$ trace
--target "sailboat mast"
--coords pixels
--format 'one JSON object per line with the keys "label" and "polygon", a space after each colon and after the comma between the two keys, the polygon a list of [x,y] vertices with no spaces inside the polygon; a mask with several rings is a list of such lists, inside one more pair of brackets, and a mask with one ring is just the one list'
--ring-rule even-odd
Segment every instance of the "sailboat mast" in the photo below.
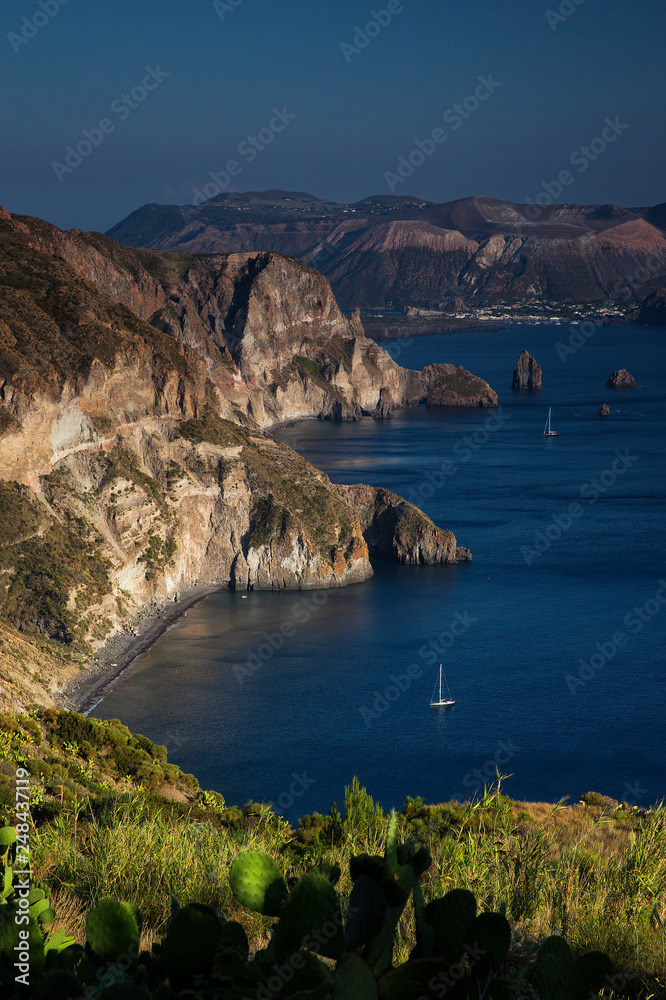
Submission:
{"label": "sailboat mast", "polygon": [[440,664],[439,681],[439,700],[441,703],[442,699],[441,689],[442,671],[442,664]]}

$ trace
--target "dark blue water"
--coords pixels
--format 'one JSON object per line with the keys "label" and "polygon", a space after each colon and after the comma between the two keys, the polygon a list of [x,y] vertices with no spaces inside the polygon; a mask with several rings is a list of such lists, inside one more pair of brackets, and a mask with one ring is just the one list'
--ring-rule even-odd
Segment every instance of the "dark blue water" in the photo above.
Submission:
{"label": "dark blue water", "polygon": [[[635,327],[601,328],[563,363],[555,346],[570,336],[569,327],[529,326],[499,332],[423,337],[391,349],[408,368],[439,361],[458,362],[488,380],[500,395],[501,411],[414,409],[387,421],[334,424],[311,421],[291,427],[280,436],[337,481],[381,484],[414,501],[473,552],[474,562],[454,567],[407,567],[377,562],[374,579],[360,586],[318,593],[219,593],[204,601],[135,663],[95,712],[101,718],[115,717],[168,747],[172,759],[234,804],[253,799],[271,801],[289,818],[315,810],[326,811],[355,773],[384,807],[401,806],[407,794],[435,801],[478,793],[498,768],[509,776],[505,791],[518,799],[556,800],[592,789],[647,806],[666,794],[666,678],[664,664],[666,549],[665,530],[666,330]],[[534,354],[544,370],[544,390],[516,395],[509,388],[515,359],[524,346]],[[428,708],[439,663],[443,663],[457,706],[445,711]],[[643,387],[611,392],[604,380],[619,367],[626,367]],[[556,439],[542,437],[548,407],[552,405]],[[601,402],[610,403],[611,419],[595,416]],[[239,680],[248,659],[259,668]],[[280,643],[281,626],[290,634]]]}

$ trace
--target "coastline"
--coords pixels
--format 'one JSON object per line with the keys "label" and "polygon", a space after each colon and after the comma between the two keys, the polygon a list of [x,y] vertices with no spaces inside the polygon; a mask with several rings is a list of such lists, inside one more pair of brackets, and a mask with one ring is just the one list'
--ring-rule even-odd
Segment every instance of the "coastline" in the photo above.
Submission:
{"label": "coastline", "polygon": [[189,588],[179,600],[143,606],[133,623],[136,632],[120,632],[110,635],[97,652],[96,657],[97,662],[69,682],[57,697],[58,707],[87,714],[102,699],[109,688],[128,668],[139,655],[144,652],[191,608],[207,597],[223,588],[219,584],[205,587]]}

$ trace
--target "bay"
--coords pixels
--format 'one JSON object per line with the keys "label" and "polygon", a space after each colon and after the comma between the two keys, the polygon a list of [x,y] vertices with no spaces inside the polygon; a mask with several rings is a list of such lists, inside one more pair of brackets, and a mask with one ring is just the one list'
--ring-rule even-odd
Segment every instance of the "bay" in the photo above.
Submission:
{"label": "bay", "polygon": [[[374,578],[362,585],[317,593],[219,592],[203,601],[135,662],[93,712],[99,718],[115,718],[167,747],[171,759],[231,802],[270,801],[287,818],[329,809],[355,774],[384,808],[400,807],[409,794],[433,802],[479,794],[499,769],[513,798],[554,801],[592,789],[645,806],[666,793],[664,632],[666,560],[665,519],[666,329],[623,326],[596,328],[573,354],[562,351],[573,331],[566,325],[516,325],[499,332],[438,335],[385,344],[399,363],[416,369],[435,361],[454,361],[486,379],[499,393],[500,410],[419,408],[396,413],[391,420],[338,424],[306,420],[278,435],[337,482],[382,485],[414,502],[473,552],[472,564],[413,568],[376,561]],[[544,387],[540,392],[512,393],[511,374],[521,348],[527,348],[542,366]],[[457,706],[445,711],[428,708],[439,663],[443,663]],[[604,387],[609,373],[624,366],[642,387],[619,391]],[[549,405],[559,438],[542,437]],[[260,664],[240,682],[237,667]],[[611,407],[610,419],[595,416],[603,401]],[[280,642],[284,623],[294,631]]]}

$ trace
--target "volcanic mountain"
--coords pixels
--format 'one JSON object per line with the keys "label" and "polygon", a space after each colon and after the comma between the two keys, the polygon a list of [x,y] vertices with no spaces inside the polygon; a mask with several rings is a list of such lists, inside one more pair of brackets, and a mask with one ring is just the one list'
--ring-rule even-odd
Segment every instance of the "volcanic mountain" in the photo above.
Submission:
{"label": "volcanic mountain", "polygon": [[629,312],[666,284],[666,206],[628,209],[612,205],[524,205],[478,196],[440,204],[403,196],[376,196],[348,205],[324,201],[308,194],[273,191],[220,194],[199,206],[144,205],[110,230],[109,235],[127,245],[185,252],[223,253],[268,250],[299,257],[326,275],[342,308],[403,308],[409,305],[432,305],[448,309],[472,308],[498,304],[533,303],[621,304]]}

